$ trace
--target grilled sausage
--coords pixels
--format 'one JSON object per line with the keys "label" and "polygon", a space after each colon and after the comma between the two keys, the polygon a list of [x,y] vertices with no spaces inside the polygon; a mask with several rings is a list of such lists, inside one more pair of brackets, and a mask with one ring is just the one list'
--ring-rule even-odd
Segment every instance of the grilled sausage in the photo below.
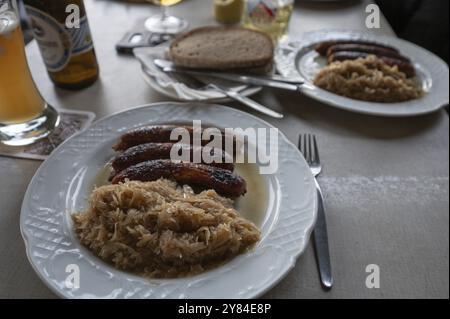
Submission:
{"label": "grilled sausage", "polygon": [[335,41],[328,41],[322,42],[316,45],[315,48],[316,52],[323,56],[326,56],[328,50],[331,46],[345,44],[367,45],[373,46],[384,49],[384,50],[388,50],[395,53],[399,53],[399,52],[396,48],[386,45],[374,42],[361,40],[337,40]]}
{"label": "grilled sausage", "polygon": [[191,186],[196,186],[205,189],[213,189],[220,194],[231,197],[238,197],[246,193],[246,183],[243,178],[227,170],[202,164],[184,163],[176,163],[169,160],[153,160],[140,163],[130,167],[122,171],[115,176],[112,183],[117,184],[126,180],[153,181],[163,178],[173,179],[181,184],[187,184]]}
{"label": "grilled sausage", "polygon": [[[147,143],[132,147],[117,155],[113,160],[111,164],[115,172],[119,172],[129,167],[142,162],[159,159],[170,159],[171,151],[175,144],[169,143]],[[189,152],[191,162],[194,157],[194,152],[198,152],[200,155],[207,151],[211,156],[220,157],[220,161],[209,163],[201,162],[204,164],[209,165],[231,171],[235,170],[232,157],[222,150],[209,147],[196,147],[189,145],[180,145],[184,152]]]}
{"label": "grilled sausage", "polygon": [[363,44],[339,44],[329,47],[327,53],[328,57],[333,54],[344,51],[355,52],[359,52],[376,55],[378,57],[388,57],[398,59],[406,62],[410,62],[410,59],[402,55],[397,52],[377,46]]}
{"label": "grilled sausage", "polygon": [[[160,125],[158,126],[149,126],[138,128],[126,133],[120,137],[119,141],[112,148],[117,151],[122,151],[134,146],[147,143],[175,143],[180,140],[174,141],[170,139],[171,134],[174,129],[179,128],[186,129],[189,133],[192,140],[193,130],[192,126],[161,125]],[[202,144],[203,146],[209,143],[211,140],[202,140]],[[225,135],[222,131],[222,141],[226,140],[225,139]]]}
{"label": "grilled sausage", "polygon": [[[385,63],[390,66],[397,66],[399,71],[403,72],[408,77],[415,77],[415,68],[410,62],[406,62],[402,60],[397,59],[388,57],[377,57]],[[365,58],[371,54],[359,52],[355,52],[341,51],[336,53],[329,56],[328,61],[330,63],[337,61],[354,60],[360,58]]]}

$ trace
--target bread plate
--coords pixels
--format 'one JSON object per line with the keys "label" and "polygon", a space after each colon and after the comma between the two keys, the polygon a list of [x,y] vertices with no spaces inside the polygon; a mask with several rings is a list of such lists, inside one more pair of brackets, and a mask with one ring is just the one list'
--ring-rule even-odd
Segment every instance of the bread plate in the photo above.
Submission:
{"label": "bread plate", "polygon": [[[410,42],[394,37],[382,36],[350,30],[321,30],[306,33],[279,47],[276,53],[275,59],[278,72],[286,78],[296,78],[305,82],[301,89],[302,93],[323,103],[345,110],[353,112],[379,116],[394,117],[417,116],[437,111],[449,104],[449,72],[448,65],[434,54]],[[313,84],[314,77],[327,63],[326,59],[320,56],[314,49],[316,44],[331,40],[360,40],[384,44],[397,48],[401,53],[410,58],[416,70],[417,75],[415,80],[426,93],[423,97],[405,102],[397,103],[379,103],[356,100],[341,96],[322,89]]]}
{"label": "bread plate", "polygon": [[[270,124],[241,111],[218,105],[206,105],[199,103],[158,103],[131,109],[97,121],[91,127],[66,141],[43,163],[32,180],[24,197],[20,219],[20,225],[29,261],[38,275],[48,287],[60,297],[69,298],[187,298],[254,298],[260,296],[278,282],[294,267],[296,260],[305,250],[316,219],[317,201],[313,177],[299,150],[279,131],[279,169],[273,175],[261,175],[268,191],[260,225],[261,239],[254,249],[237,257],[224,265],[196,276],[177,279],[149,279],[119,270],[101,260],[80,244],[73,230],[71,214],[86,207],[88,194],[98,172],[113,155],[112,146],[120,135],[131,129],[150,124],[185,123],[187,119],[197,119],[218,127],[246,127],[273,128]],[[75,273],[78,277],[79,285],[68,284]]]}

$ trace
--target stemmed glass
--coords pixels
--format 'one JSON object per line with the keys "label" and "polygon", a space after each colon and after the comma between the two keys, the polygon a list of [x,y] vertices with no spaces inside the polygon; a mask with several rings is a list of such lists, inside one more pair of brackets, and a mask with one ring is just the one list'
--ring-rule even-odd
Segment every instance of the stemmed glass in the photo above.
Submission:
{"label": "stemmed glass", "polygon": [[185,20],[168,14],[168,7],[177,4],[183,0],[147,0],[147,1],[161,6],[161,13],[156,15],[152,16],[145,21],[145,25],[146,29],[152,32],[166,34],[175,34],[180,32],[187,28],[188,24]]}

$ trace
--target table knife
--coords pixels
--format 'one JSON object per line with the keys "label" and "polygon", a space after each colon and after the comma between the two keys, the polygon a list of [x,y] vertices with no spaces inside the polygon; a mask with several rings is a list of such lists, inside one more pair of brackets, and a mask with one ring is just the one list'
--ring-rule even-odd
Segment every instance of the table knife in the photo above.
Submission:
{"label": "table knife", "polygon": [[208,76],[251,85],[268,87],[287,90],[294,91],[299,91],[303,82],[295,80],[291,80],[279,78],[257,76],[232,73],[224,72],[204,71],[194,70],[178,67],[172,62],[167,60],[159,59],[155,59],[153,62],[165,72],[171,72],[184,73],[192,75],[201,76]]}

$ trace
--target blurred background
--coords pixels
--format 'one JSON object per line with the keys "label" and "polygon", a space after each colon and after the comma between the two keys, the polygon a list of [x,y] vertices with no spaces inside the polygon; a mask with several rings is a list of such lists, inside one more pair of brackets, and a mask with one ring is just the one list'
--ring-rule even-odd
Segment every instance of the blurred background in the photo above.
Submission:
{"label": "blurred background", "polygon": [[[426,48],[439,56],[448,63],[449,59],[449,0],[376,0],[376,2],[398,36]],[[21,4],[22,0],[18,0],[21,10],[23,30],[29,30],[28,26],[26,25],[23,8]],[[25,31],[24,34],[26,42],[31,41],[32,37],[31,32]],[[310,0],[306,1],[296,0],[296,5],[302,5],[302,3],[310,3],[315,1]],[[123,0],[127,2],[145,2],[145,0]],[[322,5],[326,6],[328,4],[324,3]],[[213,0],[204,0],[208,2]]]}
{"label": "blurred background", "polygon": [[438,55],[448,63],[449,55],[449,0],[377,0],[376,2],[398,36],[428,49]]}

